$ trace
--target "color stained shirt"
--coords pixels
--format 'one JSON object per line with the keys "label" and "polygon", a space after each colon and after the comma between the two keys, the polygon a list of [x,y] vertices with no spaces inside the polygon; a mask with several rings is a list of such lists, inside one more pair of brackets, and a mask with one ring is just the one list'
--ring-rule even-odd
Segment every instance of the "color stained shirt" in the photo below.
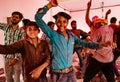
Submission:
{"label": "color stained shirt", "polygon": [[36,14],[35,17],[35,19],[39,26],[42,30],[49,38],[51,42],[52,48],[52,53],[51,60],[52,58],[51,65],[52,69],[57,70],[59,70],[67,68],[71,66],[72,65],[73,51],[74,45],[75,43],[81,45],[85,47],[96,48],[98,48],[98,44],[96,43],[88,43],[78,38],[72,33],[69,31],[67,31],[69,38],[68,42],[67,40],[66,40],[64,35],[58,32],[53,30],[47,26],[47,25],[42,19],[42,18],[46,13],[49,9],[47,9],[49,8],[45,6],[43,9],[43,12],[39,13],[39,10]]}
{"label": "color stained shirt", "polygon": [[[104,43],[108,41],[114,42],[113,41],[113,29],[107,25],[105,25],[101,27],[96,30],[95,33],[92,37],[93,37],[92,40],[94,42],[100,42]],[[106,46],[108,47],[104,47],[96,50],[92,57],[101,62],[104,63],[112,62],[114,57],[113,52],[113,50],[111,46]]]}

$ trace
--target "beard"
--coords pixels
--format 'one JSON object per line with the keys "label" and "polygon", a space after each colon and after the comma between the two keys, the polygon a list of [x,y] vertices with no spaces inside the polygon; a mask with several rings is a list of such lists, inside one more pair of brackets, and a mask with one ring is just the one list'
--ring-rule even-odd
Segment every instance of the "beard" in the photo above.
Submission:
{"label": "beard", "polygon": [[19,23],[17,22],[12,21],[13,26],[14,25],[17,25]]}

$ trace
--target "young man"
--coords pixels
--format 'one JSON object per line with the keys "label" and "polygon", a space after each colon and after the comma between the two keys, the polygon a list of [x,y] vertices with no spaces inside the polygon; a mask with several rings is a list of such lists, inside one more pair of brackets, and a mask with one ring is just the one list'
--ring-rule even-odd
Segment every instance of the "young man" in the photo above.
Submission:
{"label": "young man", "polygon": [[21,53],[23,61],[24,69],[24,82],[47,82],[46,74],[47,70],[45,68],[49,65],[50,61],[50,52],[47,42],[43,40],[40,40],[38,37],[39,32],[40,32],[39,28],[35,22],[29,22],[27,26],[26,32],[28,36],[28,38],[26,39],[21,40],[9,45],[0,45],[0,53],[3,54],[13,54],[14,57],[15,54],[13,53]]}
{"label": "young man", "polygon": [[[42,30],[50,39],[52,47],[51,64],[51,68],[52,82],[76,82],[76,78],[72,65],[72,61],[73,51],[74,45],[75,43],[82,46],[92,48],[99,48],[101,45],[102,44],[90,43],[83,41],[75,36],[71,31],[67,30],[67,25],[68,27],[69,20],[71,17],[71,16],[64,12],[59,12],[55,15],[53,16],[55,19],[55,23],[57,27],[57,31],[55,31],[49,28],[49,26],[47,26],[47,24],[43,21],[42,17],[46,14],[49,9],[53,7],[56,7],[58,4],[56,0],[51,0],[47,5],[42,8],[39,9],[35,16],[35,21],[36,19],[37,23]],[[103,44],[102,45],[103,47]]]}
{"label": "young man", "polygon": [[[89,60],[88,64],[89,63],[86,69],[84,77],[84,81],[82,82],[90,82],[95,75],[101,71],[103,71],[101,72],[105,75],[107,82],[115,82],[114,78],[113,63],[113,61],[112,63],[114,57],[113,54],[112,50],[113,50],[112,46],[108,46],[98,49],[90,56]],[[94,18],[93,22],[90,21],[89,16],[89,11],[91,6],[92,0],[90,0],[87,5],[86,18],[86,22],[89,26],[91,30],[91,37],[90,37],[92,42],[98,42],[98,43],[110,41],[113,42],[113,29],[107,25],[106,19],[101,19],[97,17],[94,17]],[[94,71],[91,71],[92,70]]]}
{"label": "young man", "polygon": [[114,58],[113,63],[114,61],[113,66],[114,64],[114,69],[116,77],[116,80],[120,80],[120,74],[117,67],[116,62],[116,61],[120,55],[120,26],[116,24],[117,20],[117,18],[116,17],[112,17],[110,20],[110,25],[109,26],[113,28],[114,32],[114,39],[113,39],[117,46],[114,50],[113,53],[114,51]]}
{"label": "young man", "polygon": [[[0,23],[0,29],[4,31],[4,35],[5,37],[4,41],[5,45],[8,45],[17,41],[24,38],[24,29],[23,31],[20,27],[19,29],[19,25],[18,25],[20,21],[21,21],[23,17],[22,13],[21,13],[17,11],[16,11],[12,13],[11,22],[11,24]],[[9,54],[4,55],[5,69],[7,82],[20,82],[21,67],[22,63],[21,55],[18,53],[14,53],[17,55]],[[14,79],[13,77],[14,75]],[[16,60],[17,59],[19,60]]]}

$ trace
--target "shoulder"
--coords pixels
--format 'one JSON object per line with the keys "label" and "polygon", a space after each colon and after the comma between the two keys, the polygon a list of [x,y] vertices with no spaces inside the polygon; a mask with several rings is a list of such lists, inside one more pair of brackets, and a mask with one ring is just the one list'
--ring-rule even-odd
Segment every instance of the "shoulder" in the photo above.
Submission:
{"label": "shoulder", "polygon": [[46,45],[48,44],[46,40],[42,39],[40,41],[41,44]]}
{"label": "shoulder", "polygon": [[68,35],[74,35],[74,34],[71,30],[67,30]]}

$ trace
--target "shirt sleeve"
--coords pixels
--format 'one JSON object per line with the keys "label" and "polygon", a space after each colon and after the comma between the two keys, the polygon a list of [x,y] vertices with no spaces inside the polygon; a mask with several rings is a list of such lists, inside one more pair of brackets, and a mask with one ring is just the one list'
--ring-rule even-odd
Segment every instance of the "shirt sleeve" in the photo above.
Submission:
{"label": "shirt sleeve", "polygon": [[0,23],[0,29],[4,31],[9,27],[9,25],[4,23]]}
{"label": "shirt sleeve", "polygon": [[24,40],[21,40],[16,42],[15,42],[9,45],[1,45],[0,43],[0,54],[8,54],[21,53],[22,48],[23,44],[23,42],[22,41]]}
{"label": "shirt sleeve", "polygon": [[74,35],[75,43],[79,45],[87,48],[98,49],[99,48],[99,44],[94,42],[89,42],[82,40],[81,39],[76,37],[76,35],[75,37]]}
{"label": "shirt sleeve", "polygon": [[50,38],[54,36],[54,31],[50,28],[49,27],[44,21],[42,18],[47,12],[49,10],[47,6],[46,6],[42,8],[39,8],[35,16],[35,19],[38,25],[45,34]]}

